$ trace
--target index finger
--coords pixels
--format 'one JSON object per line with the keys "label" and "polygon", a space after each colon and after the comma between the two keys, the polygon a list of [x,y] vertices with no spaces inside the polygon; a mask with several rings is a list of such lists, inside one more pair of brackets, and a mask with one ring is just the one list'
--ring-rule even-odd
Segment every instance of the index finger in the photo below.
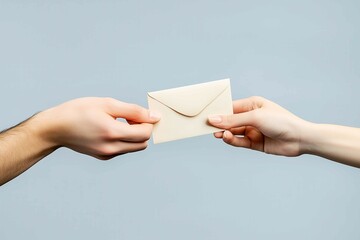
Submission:
{"label": "index finger", "polygon": [[233,107],[234,113],[239,113],[251,111],[256,109],[261,108],[266,100],[264,98],[256,96],[251,97],[247,98],[233,101]]}
{"label": "index finger", "polygon": [[129,103],[122,102],[115,99],[109,99],[108,104],[109,115],[110,114],[116,118],[123,118],[129,121],[139,123],[154,123],[159,122],[160,118],[158,114],[150,111],[138,105]]}
{"label": "index finger", "polygon": [[153,127],[153,125],[148,123],[145,123],[130,125],[129,124],[116,121],[114,121],[110,128],[111,128],[111,139],[113,140],[115,139],[119,141],[134,142],[144,142],[150,139]]}

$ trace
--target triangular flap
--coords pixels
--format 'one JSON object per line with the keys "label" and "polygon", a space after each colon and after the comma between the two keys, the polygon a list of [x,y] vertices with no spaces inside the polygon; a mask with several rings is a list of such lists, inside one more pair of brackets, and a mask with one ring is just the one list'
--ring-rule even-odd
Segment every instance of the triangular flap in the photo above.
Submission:
{"label": "triangular flap", "polygon": [[169,89],[161,91],[152,92],[148,93],[149,97],[150,97],[158,101],[177,112],[190,117],[195,116],[202,112],[208,105],[228,87],[230,86],[230,79],[224,79],[222,80],[214,81],[206,83],[199,84],[176,88]]}

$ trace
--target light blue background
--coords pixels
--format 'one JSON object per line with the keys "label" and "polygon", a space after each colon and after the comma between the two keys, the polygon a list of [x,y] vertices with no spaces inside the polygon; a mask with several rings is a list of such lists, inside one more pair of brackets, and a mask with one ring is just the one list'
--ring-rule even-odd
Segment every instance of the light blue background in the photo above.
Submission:
{"label": "light blue background", "polygon": [[[146,92],[231,77],[234,99],[257,95],[265,96],[310,121],[360,126],[360,14],[360,2],[354,0],[244,1],[14,1],[0,1],[0,33],[1,129],[14,125],[38,111],[71,99],[84,96],[108,96],[146,106]],[[357,169],[312,156],[293,158],[278,157],[242,149],[232,148],[209,135],[158,145],[151,144],[146,151],[126,155],[104,162],[62,148],[0,189],[0,236],[1,240],[14,239],[267,239],[360,239],[360,173]]]}

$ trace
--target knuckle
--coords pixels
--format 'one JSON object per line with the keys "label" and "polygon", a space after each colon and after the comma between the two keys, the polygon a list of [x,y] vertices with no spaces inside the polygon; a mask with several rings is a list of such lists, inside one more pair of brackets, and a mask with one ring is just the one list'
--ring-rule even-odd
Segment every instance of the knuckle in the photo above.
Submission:
{"label": "knuckle", "polygon": [[152,135],[144,135],[144,136],[143,140],[146,141],[150,140],[151,136]]}
{"label": "knuckle", "polygon": [[142,108],[136,104],[132,103],[129,104],[129,105],[135,113],[142,113]]}
{"label": "knuckle", "polygon": [[269,101],[265,98],[261,96],[255,96],[251,97],[251,100],[253,104],[252,108],[255,109],[261,108],[266,102],[267,102]]}
{"label": "knuckle", "polygon": [[101,131],[101,135],[102,139],[106,140],[110,140],[115,138],[116,136],[114,131],[111,130],[113,129],[107,128],[103,128]]}
{"label": "knuckle", "polygon": [[112,105],[115,100],[114,98],[109,97],[105,97],[104,96],[103,101],[106,105]]}
{"label": "knuckle", "polygon": [[152,125],[148,125],[150,126],[146,129],[144,136],[144,137],[146,141],[150,139],[151,138],[152,130]]}
{"label": "knuckle", "polygon": [[252,96],[251,99],[252,100],[256,102],[261,101],[265,100],[264,99],[263,97],[259,96]]}
{"label": "knuckle", "polygon": [[103,156],[108,157],[114,154],[114,150],[112,146],[110,145],[105,145],[101,146],[98,150],[100,156]]}
{"label": "knuckle", "polygon": [[108,109],[112,109],[118,107],[120,105],[125,104],[125,103],[114,98],[110,97],[104,97],[103,99],[102,97],[102,102],[104,106]]}
{"label": "knuckle", "polygon": [[231,127],[233,124],[235,120],[236,115],[226,115],[228,116],[224,116],[224,120],[222,126],[227,129],[231,128]]}
{"label": "knuckle", "polygon": [[140,143],[139,142],[136,146],[125,148],[127,149],[122,149],[121,153],[119,154],[125,154],[127,153],[140,151],[145,150],[148,146],[147,140],[146,142]]}
{"label": "knuckle", "polygon": [[259,109],[254,109],[256,110],[251,111],[251,115],[253,116],[251,116],[253,120],[253,122],[255,125],[259,125],[258,124],[262,119],[262,115],[261,111],[257,110]]}
{"label": "knuckle", "polygon": [[148,111],[144,108],[140,106],[135,104],[131,104],[131,106],[129,107],[131,107],[133,111],[135,116],[144,118],[148,115]]}
{"label": "knuckle", "polygon": [[147,141],[151,138],[152,130],[152,125],[146,124],[147,125],[143,124],[145,125],[140,125],[141,127],[142,128],[138,129],[138,132],[142,134],[139,134],[139,141]]}

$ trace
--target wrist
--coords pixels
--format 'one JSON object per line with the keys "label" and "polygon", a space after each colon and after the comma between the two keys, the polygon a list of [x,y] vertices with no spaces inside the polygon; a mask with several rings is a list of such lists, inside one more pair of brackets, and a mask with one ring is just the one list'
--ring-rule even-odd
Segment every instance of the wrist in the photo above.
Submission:
{"label": "wrist", "polygon": [[301,134],[300,141],[300,150],[301,154],[314,154],[316,151],[316,145],[317,139],[319,135],[318,130],[319,132],[319,124],[314,123],[310,122],[304,122],[300,133]]}
{"label": "wrist", "polygon": [[41,112],[37,114],[33,117],[29,123],[29,128],[31,132],[32,130],[32,134],[38,142],[39,141],[46,150],[54,150],[60,147],[60,145],[57,141],[57,134],[56,133],[57,129],[56,124],[53,120],[51,116],[52,109],[48,109],[46,110]]}

